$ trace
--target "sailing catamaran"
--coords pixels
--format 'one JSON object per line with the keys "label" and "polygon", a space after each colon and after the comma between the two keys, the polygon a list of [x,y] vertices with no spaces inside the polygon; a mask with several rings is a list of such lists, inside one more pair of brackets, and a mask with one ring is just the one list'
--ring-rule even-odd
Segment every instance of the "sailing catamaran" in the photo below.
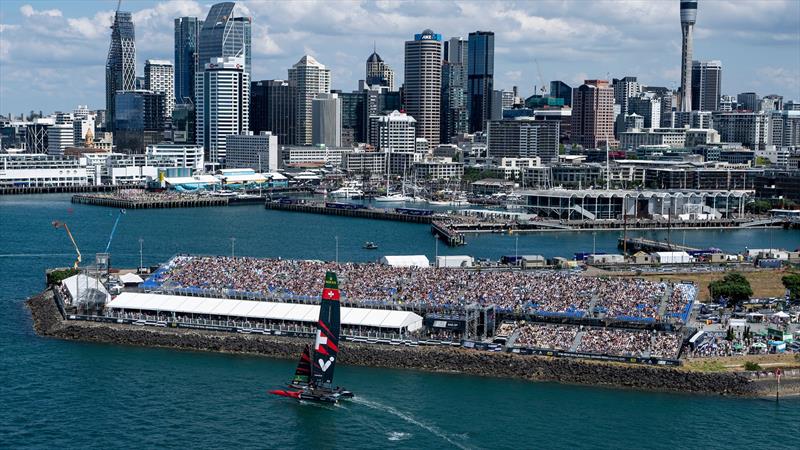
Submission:
{"label": "sailing catamaran", "polygon": [[338,348],[340,333],[340,295],[336,273],[328,271],[325,276],[325,281],[323,290],[316,336],[313,353],[307,344],[302,354],[293,379],[288,385],[288,389],[270,390],[271,394],[304,400],[332,403],[336,403],[343,398],[353,398],[353,393],[338,387],[333,387],[332,383]]}

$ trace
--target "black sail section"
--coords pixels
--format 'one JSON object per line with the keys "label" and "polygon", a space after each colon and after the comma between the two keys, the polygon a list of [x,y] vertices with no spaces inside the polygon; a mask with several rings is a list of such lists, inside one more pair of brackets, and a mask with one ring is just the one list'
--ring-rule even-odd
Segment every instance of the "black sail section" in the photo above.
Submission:
{"label": "black sail section", "polygon": [[311,364],[312,370],[312,384],[318,386],[332,383],[338,350],[340,331],[340,294],[336,273],[328,271],[325,275],[325,279],[320,308],[320,314],[317,326],[317,331]]}
{"label": "black sail section", "polygon": [[301,384],[308,384],[311,374],[310,353],[310,349],[309,345],[306,345],[298,363],[292,383]]}

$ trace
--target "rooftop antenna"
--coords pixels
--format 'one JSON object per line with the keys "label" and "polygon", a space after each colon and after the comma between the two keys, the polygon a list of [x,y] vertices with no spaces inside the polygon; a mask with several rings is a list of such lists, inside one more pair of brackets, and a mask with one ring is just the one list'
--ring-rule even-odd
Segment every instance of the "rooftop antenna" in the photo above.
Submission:
{"label": "rooftop antenna", "polygon": [[117,14],[120,10],[121,4],[121,0],[118,0],[118,2],[116,10]]}

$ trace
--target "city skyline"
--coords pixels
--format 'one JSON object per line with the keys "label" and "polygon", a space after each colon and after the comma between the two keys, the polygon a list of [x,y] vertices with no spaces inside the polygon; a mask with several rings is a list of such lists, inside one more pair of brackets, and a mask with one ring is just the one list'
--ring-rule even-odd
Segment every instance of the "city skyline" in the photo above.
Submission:
{"label": "city skyline", "polygon": [[[397,87],[403,82],[403,42],[426,27],[448,39],[481,29],[496,31],[495,89],[509,89],[516,84],[524,96],[533,94],[533,86],[541,83],[535,61],[540,64],[543,81],[562,80],[576,87],[583,79],[637,76],[642,84],[677,88],[680,83],[680,26],[677,22],[679,2],[572,2],[490,3],[458,2],[379,4],[354,2],[347,12],[328,4],[292,3],[292,9],[281,3],[237,1],[238,12],[253,18],[253,79],[281,79],[294,62],[307,52],[332,70],[332,88],[351,92],[363,78],[364,62],[376,42],[378,52],[398,76]],[[104,66],[115,2],[8,2],[3,2],[0,24],[0,113],[70,110],[77,104],[88,104],[92,108],[103,108]],[[800,96],[800,36],[795,18],[800,14],[800,2],[769,1],[770,8],[763,8],[764,2],[738,2],[706,0],[699,7],[693,54],[695,60],[721,60],[725,69],[722,81],[722,94],[756,91],[761,95],[776,93],[791,99]],[[209,5],[191,1],[123,1],[122,10],[132,12],[137,36],[136,75],[142,75],[145,59],[173,59],[173,19],[182,16],[206,17]],[[369,19],[377,31],[365,30],[358,24]],[[663,21],[663,15],[677,19]]]}

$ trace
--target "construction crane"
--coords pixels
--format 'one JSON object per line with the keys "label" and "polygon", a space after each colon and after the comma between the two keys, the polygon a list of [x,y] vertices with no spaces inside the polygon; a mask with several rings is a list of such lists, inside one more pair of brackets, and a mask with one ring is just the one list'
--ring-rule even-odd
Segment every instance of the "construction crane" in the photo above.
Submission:
{"label": "construction crane", "polygon": [[535,61],[537,69],[538,77],[541,84],[541,88],[539,89],[543,96],[547,91],[547,90],[538,60],[539,59],[535,59]]}
{"label": "construction crane", "polygon": [[108,253],[118,224],[122,215],[126,213],[125,209],[120,209],[111,231],[108,242],[106,247],[105,252]]}
{"label": "construction crane", "polygon": [[73,265],[73,269],[78,269],[80,263],[82,258],[81,253],[73,236],[69,228],[66,223],[61,222],[57,221],[53,221],[52,224],[55,228],[63,228],[66,232],[74,247],[77,255],[77,257]]}

